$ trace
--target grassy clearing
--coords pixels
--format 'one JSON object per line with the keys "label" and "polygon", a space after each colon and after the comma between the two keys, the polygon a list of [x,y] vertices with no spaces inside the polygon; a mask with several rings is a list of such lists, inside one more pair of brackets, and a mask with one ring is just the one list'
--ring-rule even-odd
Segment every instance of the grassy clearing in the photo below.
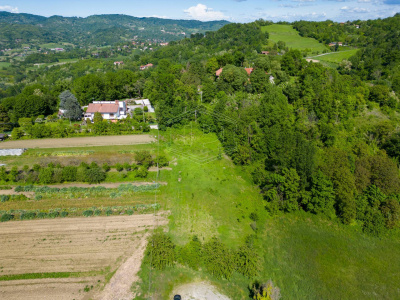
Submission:
{"label": "grassy clearing", "polygon": [[[174,170],[163,173],[159,180],[168,182],[167,186],[163,187],[160,197],[171,211],[170,224],[170,231],[175,241],[180,244],[184,244],[194,235],[198,235],[202,240],[206,240],[215,235],[220,236],[222,240],[232,247],[245,236],[251,233],[249,214],[262,205],[262,200],[257,190],[239,168],[228,159],[222,156],[218,159],[220,144],[214,134],[204,134],[200,131],[193,129],[193,135],[188,134],[188,129],[172,131],[173,144],[165,145],[165,152],[171,157],[176,158],[176,166],[172,166]],[[161,139],[169,142],[169,132],[165,132]]]}
{"label": "grassy clearing", "polygon": [[6,68],[10,66],[12,64],[8,62],[0,62],[0,68],[6,67],[4,68]]}
{"label": "grassy clearing", "polygon": [[308,57],[314,59],[315,59],[326,62],[339,64],[341,61],[349,59],[351,56],[355,55],[358,50],[359,49],[351,49],[353,50],[348,50],[330,53],[329,54],[311,57]]}
{"label": "grassy clearing", "polygon": [[271,278],[280,287],[283,298],[290,299],[399,299],[400,295],[398,284],[400,277],[400,239],[381,239],[369,237],[348,226],[340,225],[306,214],[298,215],[287,215],[268,220],[262,238],[262,246],[265,250],[264,255],[264,271],[262,276],[265,280]]}
{"label": "grassy clearing", "polygon": [[290,25],[286,25],[272,24],[274,25],[263,26],[262,29],[263,32],[269,32],[269,40],[275,43],[279,41],[283,41],[290,48],[301,50],[307,50],[310,52],[318,52],[322,53],[323,51],[329,49],[325,45],[312,38],[301,37],[297,31]]}

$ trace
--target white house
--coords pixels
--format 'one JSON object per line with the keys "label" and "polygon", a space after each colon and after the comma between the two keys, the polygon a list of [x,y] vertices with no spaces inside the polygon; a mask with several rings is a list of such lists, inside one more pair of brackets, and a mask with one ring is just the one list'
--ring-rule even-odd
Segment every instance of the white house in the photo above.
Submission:
{"label": "white house", "polygon": [[127,117],[127,109],[125,101],[121,101],[115,100],[117,101],[95,101],[89,104],[85,113],[84,116],[85,119],[89,118],[93,122],[94,114],[97,112],[101,113],[103,119],[108,120],[116,120],[123,119]]}

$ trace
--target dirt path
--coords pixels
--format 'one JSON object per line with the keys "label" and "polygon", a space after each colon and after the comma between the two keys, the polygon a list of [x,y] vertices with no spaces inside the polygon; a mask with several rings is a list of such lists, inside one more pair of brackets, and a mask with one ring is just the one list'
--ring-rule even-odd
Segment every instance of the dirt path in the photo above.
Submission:
{"label": "dirt path", "polygon": [[173,296],[177,294],[181,296],[183,300],[221,300],[230,300],[230,298],[219,293],[214,286],[206,282],[198,282],[182,285],[174,289],[170,299],[173,299]]}
{"label": "dirt path", "polygon": [[123,145],[146,144],[156,141],[154,137],[149,135],[122,135],[118,136],[107,136],[85,137],[62,138],[50,139],[38,139],[26,140],[6,141],[0,143],[0,149],[7,149],[30,148],[56,148],[77,147],[94,146]]}
{"label": "dirt path", "polygon": [[[147,245],[147,241],[148,233],[141,240],[134,252],[132,256],[127,259],[119,268],[104,289],[101,294],[97,295],[94,299],[99,300],[129,300],[134,299],[134,295],[131,290],[131,285],[139,279],[137,274],[140,269],[142,260],[144,256],[145,250]],[[162,226],[167,224],[167,220],[156,216],[158,225]]]}

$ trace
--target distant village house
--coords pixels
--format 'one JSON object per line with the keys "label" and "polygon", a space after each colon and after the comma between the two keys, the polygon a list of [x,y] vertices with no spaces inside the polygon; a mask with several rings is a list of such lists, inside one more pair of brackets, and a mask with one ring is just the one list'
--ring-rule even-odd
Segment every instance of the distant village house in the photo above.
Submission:
{"label": "distant village house", "polygon": [[150,63],[145,65],[140,66],[140,70],[145,70],[149,68],[153,67],[153,64]]}

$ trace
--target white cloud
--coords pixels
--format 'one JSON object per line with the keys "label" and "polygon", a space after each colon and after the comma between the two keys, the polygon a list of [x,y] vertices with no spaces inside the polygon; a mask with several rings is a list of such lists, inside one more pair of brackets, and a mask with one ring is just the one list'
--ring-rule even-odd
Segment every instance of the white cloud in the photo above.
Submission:
{"label": "white cloud", "polygon": [[359,0],[356,2],[361,3],[368,3],[372,1],[370,0]]}
{"label": "white cloud", "polygon": [[341,8],[342,11],[352,13],[366,13],[371,12],[368,9],[356,7],[351,7],[345,6]]}
{"label": "white cloud", "polygon": [[200,20],[201,21],[205,21],[218,20],[227,19],[228,17],[224,15],[224,13],[220,11],[215,11],[211,8],[209,8],[205,5],[201,4],[197,4],[197,6],[193,6],[183,11],[192,19]]}
{"label": "white cloud", "polygon": [[7,5],[3,5],[5,6],[0,6],[0,11],[6,11],[14,13],[18,13],[19,11],[18,7],[14,7]]}

